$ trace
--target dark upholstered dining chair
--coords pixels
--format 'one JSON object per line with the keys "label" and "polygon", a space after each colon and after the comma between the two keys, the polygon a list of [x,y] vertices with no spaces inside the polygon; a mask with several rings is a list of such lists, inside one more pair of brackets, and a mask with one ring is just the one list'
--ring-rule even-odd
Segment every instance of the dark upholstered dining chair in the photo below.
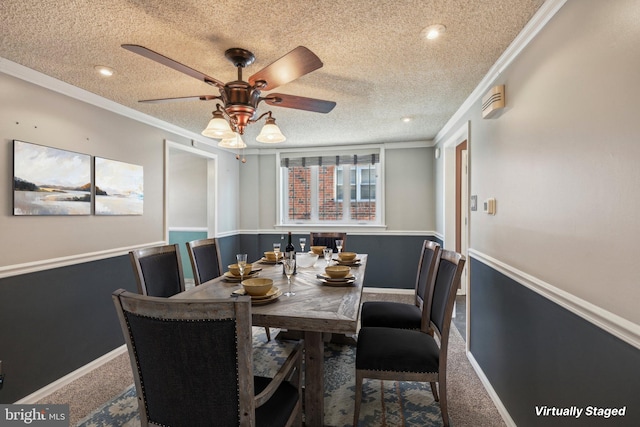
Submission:
{"label": "dark upholstered dining chair", "polygon": [[113,293],[113,299],[128,349],[136,387],[141,426],[286,426],[301,425],[301,344],[296,345],[273,379],[253,375],[252,356],[251,311],[250,298],[245,296],[231,299],[185,300],[144,296],[120,289]]}
{"label": "dark upholstered dining chair", "polygon": [[381,327],[373,327],[361,328],[358,334],[356,354],[356,380],[354,426],[357,426],[362,396],[362,387],[364,378],[371,378],[385,380],[429,382],[435,401],[439,401],[444,424],[449,427],[446,384],[447,356],[450,327],[456,293],[465,260],[463,255],[451,251],[443,250],[440,259],[431,304],[430,317],[431,327],[439,340],[440,346],[435,337],[424,331]]}
{"label": "dark upholstered dining chair", "polygon": [[[194,282],[196,286],[222,275],[224,270],[222,266],[219,245],[216,238],[208,238],[208,239],[194,240],[186,243],[187,248],[194,275]],[[270,330],[269,326],[265,326],[265,330],[267,341],[271,340]]]}
{"label": "dark upholstered dining chair", "polygon": [[185,285],[181,259],[178,244],[166,245],[146,248],[130,251],[130,257],[137,282],[139,293],[143,295],[162,297],[169,297],[185,290]]}
{"label": "dark upholstered dining chair", "polygon": [[217,238],[208,238],[187,242],[186,245],[194,275],[194,282],[196,286],[222,275],[224,271],[222,265],[220,251]]}
{"label": "dark upholstered dining chair", "polygon": [[337,249],[335,241],[339,239],[343,240],[342,251],[346,251],[347,233],[343,232],[310,232],[310,241],[309,246],[325,246],[329,248],[332,248],[334,252],[337,252]]}
{"label": "dark upholstered dining chair", "polygon": [[418,265],[414,294],[414,304],[410,304],[388,301],[370,301],[363,303],[361,311],[361,327],[367,327],[371,326],[421,330],[426,333],[429,329],[430,302],[433,292],[438,264],[440,257],[440,244],[429,240],[424,240]]}

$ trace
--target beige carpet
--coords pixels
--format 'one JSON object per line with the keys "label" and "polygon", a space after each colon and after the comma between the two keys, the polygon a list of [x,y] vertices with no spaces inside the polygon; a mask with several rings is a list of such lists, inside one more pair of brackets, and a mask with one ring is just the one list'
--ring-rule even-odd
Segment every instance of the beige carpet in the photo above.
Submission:
{"label": "beige carpet", "polygon": [[[450,337],[448,379],[449,412],[453,426],[505,426],[504,422],[466,357],[464,341],[455,327],[452,327]],[[48,396],[37,403],[48,404],[70,404],[70,425],[74,426],[80,421],[108,401],[121,393],[133,383],[130,361],[127,354],[123,354]],[[365,292],[362,300],[390,300],[411,301],[412,296],[383,293],[375,293]]]}

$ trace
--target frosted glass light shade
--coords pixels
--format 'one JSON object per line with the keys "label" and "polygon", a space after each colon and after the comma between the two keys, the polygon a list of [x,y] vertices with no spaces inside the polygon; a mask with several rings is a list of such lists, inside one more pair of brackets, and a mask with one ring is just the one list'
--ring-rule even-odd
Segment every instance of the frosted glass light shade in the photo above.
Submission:
{"label": "frosted glass light shade", "polygon": [[234,136],[231,138],[226,138],[221,140],[218,144],[218,146],[226,148],[235,149],[240,149],[245,148],[248,146],[244,142],[241,137],[238,133],[234,133]]}
{"label": "frosted glass light shade", "polygon": [[202,135],[208,137],[218,139],[233,138],[235,134],[232,130],[228,122],[224,118],[220,117],[216,117],[216,113],[210,121],[207,126],[202,132]]}
{"label": "frosted glass light shade", "polygon": [[266,123],[263,127],[260,133],[256,138],[257,142],[268,143],[278,143],[283,142],[287,139],[282,133],[279,128],[275,123],[275,119],[267,119]]}

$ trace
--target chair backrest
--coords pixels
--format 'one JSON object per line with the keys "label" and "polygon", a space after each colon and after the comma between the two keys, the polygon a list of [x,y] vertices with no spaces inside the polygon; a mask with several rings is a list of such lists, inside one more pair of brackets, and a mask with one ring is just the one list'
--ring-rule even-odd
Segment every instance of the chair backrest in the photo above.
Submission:
{"label": "chair backrest", "polygon": [[139,294],[160,297],[169,297],[185,290],[185,285],[179,248],[176,244],[134,250],[130,252],[130,257],[138,285]]}
{"label": "chair backrest", "polygon": [[418,269],[415,288],[415,303],[422,311],[422,315],[421,330],[424,332],[428,331],[430,319],[430,307],[427,303],[433,292],[437,271],[440,259],[440,253],[441,247],[439,243],[428,240],[424,240],[419,261]]}
{"label": "chair backrest", "polygon": [[347,232],[310,232],[310,241],[309,246],[325,246],[329,248],[332,248],[335,253],[337,250],[335,241],[339,239],[343,240],[342,251],[346,251],[346,246]]}
{"label": "chair backrest", "polygon": [[141,425],[189,425],[193,426],[232,425],[255,425],[255,408],[252,360],[250,297],[216,300],[182,300],[143,296],[120,289],[112,295],[129,352],[138,397]]}
{"label": "chair backrest", "polygon": [[221,263],[221,257],[217,238],[208,238],[208,239],[194,240],[186,243],[187,248],[194,276],[194,281],[196,286],[222,275],[224,269]]}
{"label": "chair backrest", "polygon": [[462,255],[453,251],[446,250],[442,250],[436,276],[433,292],[430,298],[430,317],[431,325],[441,338],[441,347],[445,348],[448,341],[449,331],[457,289],[459,284],[461,275],[465,262],[465,257]]}

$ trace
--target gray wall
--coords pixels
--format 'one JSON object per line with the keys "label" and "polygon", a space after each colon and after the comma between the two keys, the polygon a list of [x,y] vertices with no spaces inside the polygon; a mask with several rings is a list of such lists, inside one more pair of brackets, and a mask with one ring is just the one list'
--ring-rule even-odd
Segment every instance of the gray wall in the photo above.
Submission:
{"label": "gray wall", "polygon": [[[499,75],[493,84],[506,84],[506,109],[498,118],[482,120],[479,99],[438,142],[443,143],[462,125],[470,120],[470,194],[478,195],[478,201],[495,196],[498,214],[490,216],[479,211],[470,213],[470,246],[475,260],[471,263],[470,318],[470,350],[518,425],[586,425],[604,421],[595,419],[570,424],[567,420],[535,418],[534,405],[605,403],[612,407],[630,403],[636,411],[640,402],[622,397],[640,386],[637,375],[624,376],[623,367],[638,362],[640,311],[639,263],[634,260],[640,234],[638,185],[640,173],[637,161],[640,157],[638,109],[640,56],[640,10],[636,1],[569,0],[512,64]],[[637,426],[638,414],[609,422]],[[498,285],[497,277],[501,271],[511,279]],[[436,211],[439,232],[443,223],[440,206]],[[439,188],[444,187],[441,168],[437,173]],[[617,387],[622,392],[602,398]],[[478,274],[489,266],[491,273]],[[561,371],[561,381],[553,377]]]}

